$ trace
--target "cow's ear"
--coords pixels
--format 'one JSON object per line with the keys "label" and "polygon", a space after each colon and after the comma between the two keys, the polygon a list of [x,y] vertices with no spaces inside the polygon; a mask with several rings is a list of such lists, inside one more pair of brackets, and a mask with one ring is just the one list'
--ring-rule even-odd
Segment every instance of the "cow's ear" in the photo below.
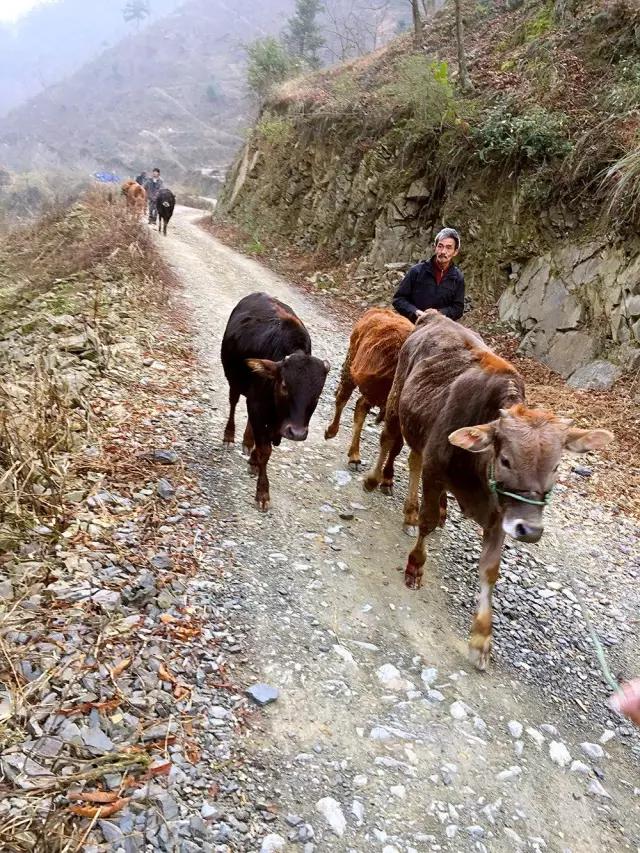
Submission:
{"label": "cow's ear", "polygon": [[608,444],[614,437],[610,431],[603,429],[595,429],[589,430],[576,428],[572,428],[567,430],[564,443],[565,448],[574,452],[581,453],[593,450],[599,450]]}
{"label": "cow's ear", "polygon": [[275,380],[278,374],[279,365],[278,363],[268,359],[249,359],[245,362],[251,370],[264,378]]}
{"label": "cow's ear", "polygon": [[493,423],[478,425],[461,428],[451,433],[448,437],[449,442],[453,445],[472,452],[481,452],[486,450],[492,445],[494,436],[495,427]]}

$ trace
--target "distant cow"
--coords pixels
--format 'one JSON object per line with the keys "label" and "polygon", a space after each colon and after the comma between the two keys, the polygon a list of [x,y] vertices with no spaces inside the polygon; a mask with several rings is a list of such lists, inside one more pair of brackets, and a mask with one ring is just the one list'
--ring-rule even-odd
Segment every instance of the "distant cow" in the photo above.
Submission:
{"label": "distant cow", "polygon": [[372,407],[377,406],[380,410],[379,420],[383,418],[386,402],[392,383],[400,350],[405,340],[414,329],[413,323],[393,310],[385,308],[370,308],[356,323],[351,334],[348,352],[343,365],[340,382],[336,391],[335,414],[332,422],[325,431],[325,440],[335,437],[339,430],[341,414],[353,391],[357,387],[361,395],[356,403],[354,413],[354,425],[351,444],[348,451],[349,467],[358,471],[361,465],[360,450],[360,439],[366,416]]}
{"label": "distant cow", "polygon": [[420,588],[425,560],[425,538],[440,521],[447,490],[455,496],[464,515],[472,518],[483,528],[483,545],[479,563],[480,581],[479,607],[473,622],[470,643],[470,658],[477,667],[484,670],[490,653],[492,624],[491,595],[497,578],[505,533],[522,542],[538,542],[543,532],[542,511],[551,494],[563,449],[582,452],[603,448],[613,437],[609,431],[571,428],[571,420],[524,405],[524,381],[513,366],[491,351],[478,335],[431,309],[418,320],[415,331],[403,345],[387,406],[378,462],[363,484],[371,491],[382,481],[390,487],[393,479],[393,462],[403,444],[403,436],[409,446],[410,481],[405,508],[405,524],[414,525],[418,519],[418,485],[421,477],[423,496],[419,516],[419,535],[405,568],[405,584],[411,588]]}
{"label": "distant cow", "polygon": [[307,438],[309,421],[317,405],[329,368],[329,363],[311,355],[311,340],[305,326],[290,307],[265,293],[258,292],[243,298],[232,311],[224,334],[221,349],[222,364],[229,384],[230,415],[224,431],[224,444],[233,444],[235,436],[235,409],[241,393],[246,397],[248,420],[243,439],[243,449],[250,454],[249,469],[258,476],[256,502],[259,509],[265,511],[270,507],[269,483],[266,469],[273,445],[278,446],[283,437],[298,442]]}
{"label": "distant cow", "polygon": [[129,209],[140,215],[144,214],[146,207],[146,190],[134,180],[127,180],[122,185],[122,192],[126,199]]}
{"label": "distant cow", "polygon": [[159,189],[156,199],[156,206],[159,219],[158,228],[159,232],[163,232],[166,237],[167,226],[173,214],[175,205],[175,196],[171,190],[167,188]]}

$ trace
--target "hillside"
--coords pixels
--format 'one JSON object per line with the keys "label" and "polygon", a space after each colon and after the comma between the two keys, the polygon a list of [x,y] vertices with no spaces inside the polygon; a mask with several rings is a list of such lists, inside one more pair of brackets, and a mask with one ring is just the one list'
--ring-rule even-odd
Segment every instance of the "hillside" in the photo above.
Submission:
{"label": "hillside", "polygon": [[231,5],[223,0],[190,0],[178,10],[108,49],[67,79],[51,87],[7,115],[0,129],[0,162],[11,171],[42,171],[65,169],[88,172],[108,168],[127,176],[143,167],[158,165],[173,180],[187,176],[191,170],[205,168],[219,171],[227,165],[242,140],[241,136],[250,107],[245,98],[243,44],[262,34],[277,30],[290,6],[289,0],[273,0],[267,8],[242,0]]}
{"label": "hillside", "polygon": [[[120,3],[115,4],[107,0],[57,0],[34,7],[13,24],[0,24],[0,116],[12,108],[73,72],[97,53],[114,44],[135,29],[135,25],[124,20]],[[149,9],[148,23],[172,11],[180,4],[181,0],[154,0]]]}
{"label": "hillside", "polygon": [[640,62],[636,43],[640,14],[635,4],[595,2],[561,6],[527,2],[515,10],[499,2],[464,6],[472,94],[463,95],[458,86],[454,18],[448,6],[428,25],[422,50],[415,53],[408,35],[395,40],[388,48],[335,69],[287,83],[274,93],[229,177],[220,209],[248,230],[255,239],[323,254],[326,263],[336,267],[335,286],[366,302],[387,301],[406,265],[428,254],[430,241],[441,223],[457,226],[463,234],[462,262],[473,304],[493,305],[499,297],[500,315],[523,335],[522,349],[577,384],[590,381],[578,370],[603,357],[612,362],[595,368],[598,383],[610,384],[624,370],[640,367],[640,242],[637,237],[640,160],[637,134],[640,103]]}

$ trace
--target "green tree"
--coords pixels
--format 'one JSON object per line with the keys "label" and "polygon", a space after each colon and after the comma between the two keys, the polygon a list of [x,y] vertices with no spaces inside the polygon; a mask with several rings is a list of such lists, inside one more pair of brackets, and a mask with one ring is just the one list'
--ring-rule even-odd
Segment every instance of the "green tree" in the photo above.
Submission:
{"label": "green tree", "polygon": [[284,42],[290,54],[313,69],[319,68],[321,63],[318,52],[325,42],[321,35],[317,17],[322,8],[321,0],[296,0],[294,15],[288,19],[286,28],[283,35]]}
{"label": "green tree", "polygon": [[141,22],[150,15],[150,8],[148,0],[129,0],[122,10],[124,19],[127,23],[132,21],[136,22],[137,29],[139,30]]}
{"label": "green tree", "polygon": [[272,36],[254,41],[247,48],[248,60],[247,81],[250,88],[261,100],[265,98],[273,86],[296,74],[299,70],[299,65],[288,53],[282,43]]}

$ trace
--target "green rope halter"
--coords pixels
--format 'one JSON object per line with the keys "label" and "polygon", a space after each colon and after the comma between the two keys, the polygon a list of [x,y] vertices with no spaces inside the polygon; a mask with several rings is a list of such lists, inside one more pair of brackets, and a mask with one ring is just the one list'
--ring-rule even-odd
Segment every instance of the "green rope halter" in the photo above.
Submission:
{"label": "green rope halter", "polygon": [[492,461],[489,466],[488,479],[489,488],[492,493],[508,497],[527,504],[538,506],[545,506],[550,503],[552,490],[551,489],[545,493],[542,500],[528,498],[521,494],[504,490],[499,485],[495,478],[495,471],[494,462]]}

